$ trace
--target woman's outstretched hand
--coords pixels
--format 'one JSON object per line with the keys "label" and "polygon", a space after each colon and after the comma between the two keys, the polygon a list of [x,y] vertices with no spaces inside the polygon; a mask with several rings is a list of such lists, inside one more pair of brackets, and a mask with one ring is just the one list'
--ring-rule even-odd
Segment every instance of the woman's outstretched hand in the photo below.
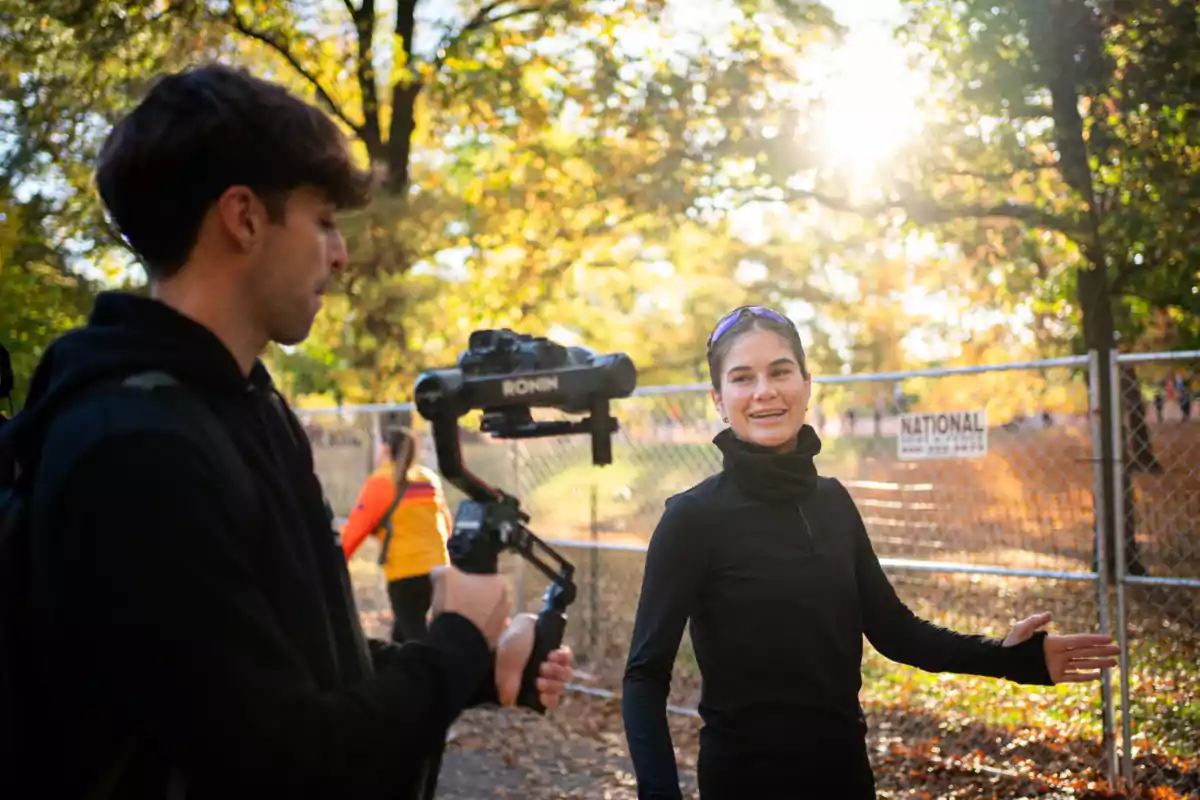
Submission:
{"label": "woman's outstretched hand", "polygon": [[[1066,635],[1048,634],[1043,641],[1044,656],[1048,672],[1054,683],[1095,681],[1100,679],[1102,669],[1116,667],[1119,648],[1113,642],[1112,637],[1102,634],[1076,634]],[[1014,646],[1029,639],[1034,633],[1048,624],[1052,618],[1050,613],[1040,613],[1017,623],[1003,641],[1004,646]]]}

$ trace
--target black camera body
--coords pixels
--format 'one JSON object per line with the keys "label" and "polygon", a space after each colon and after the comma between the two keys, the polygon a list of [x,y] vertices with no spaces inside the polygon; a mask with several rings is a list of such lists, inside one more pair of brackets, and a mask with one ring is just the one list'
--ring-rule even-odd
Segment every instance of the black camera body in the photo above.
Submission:
{"label": "black camera body", "polygon": [[[565,347],[550,340],[504,329],[474,331],[469,337],[468,348],[460,357],[457,368],[428,371],[419,375],[414,393],[418,412],[436,425],[437,417],[458,417],[476,408],[483,411],[481,430],[499,438],[524,438],[583,433],[592,434],[594,464],[611,464],[611,435],[617,427],[609,412],[608,400],[630,395],[636,385],[636,367],[625,354],[597,355],[582,347]],[[534,421],[530,410],[534,407],[555,408],[569,414],[590,413],[583,421]],[[454,455],[438,450],[439,464],[453,462]]]}
{"label": "black camera body", "polygon": [[[574,566],[525,527],[529,520],[516,498],[486,483],[466,469],[461,453],[458,418],[473,410],[482,410],[481,430],[497,438],[527,438],[587,433],[592,437],[592,462],[597,465],[612,463],[611,437],[619,425],[609,412],[609,400],[631,395],[636,385],[636,368],[626,354],[597,355],[585,348],[563,346],[545,338],[502,329],[473,331],[456,367],[422,372],[414,389],[416,409],[432,425],[439,472],[469,497],[459,504],[448,549],[453,565],[467,572],[490,574],[497,572],[499,554],[513,549],[537,567],[550,581],[537,622],[534,648],[522,679],[518,704],[544,713],[535,684],[541,663],[561,643],[567,608],[575,599]],[[554,408],[569,414],[588,414],[583,420],[535,421],[531,408]]]}

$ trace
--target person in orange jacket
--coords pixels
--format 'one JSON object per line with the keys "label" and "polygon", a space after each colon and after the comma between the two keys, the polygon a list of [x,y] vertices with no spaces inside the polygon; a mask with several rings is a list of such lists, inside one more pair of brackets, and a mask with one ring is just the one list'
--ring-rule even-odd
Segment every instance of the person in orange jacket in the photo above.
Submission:
{"label": "person in orange jacket", "polygon": [[368,536],[375,535],[380,541],[379,563],[383,568],[394,617],[392,639],[398,643],[424,638],[427,627],[426,617],[432,601],[432,585],[430,574],[434,567],[448,564],[447,540],[453,525],[438,474],[418,463],[414,436],[407,428],[390,432],[381,454],[381,466],[368,477],[342,532],[342,545],[348,560]]}

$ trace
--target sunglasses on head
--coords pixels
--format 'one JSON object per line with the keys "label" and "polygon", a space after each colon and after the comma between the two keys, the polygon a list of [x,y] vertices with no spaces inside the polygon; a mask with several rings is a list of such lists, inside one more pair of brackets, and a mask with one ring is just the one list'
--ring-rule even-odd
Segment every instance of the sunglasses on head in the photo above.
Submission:
{"label": "sunglasses on head", "polygon": [[707,342],[707,348],[711,350],[721,336],[745,316],[749,315],[766,319],[785,325],[794,331],[795,327],[791,320],[772,309],[762,306],[744,306],[735,309],[723,317],[717,324]]}

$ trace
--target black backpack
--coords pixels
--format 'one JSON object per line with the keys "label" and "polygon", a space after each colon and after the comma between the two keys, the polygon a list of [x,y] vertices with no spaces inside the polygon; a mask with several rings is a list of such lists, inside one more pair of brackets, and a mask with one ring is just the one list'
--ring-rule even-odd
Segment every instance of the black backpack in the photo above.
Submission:
{"label": "black backpack", "polygon": [[[34,646],[29,576],[30,540],[28,519],[34,469],[25,468],[13,434],[18,426],[10,419],[0,423],[0,797],[17,797],[28,791],[30,776],[21,774],[18,768],[23,736],[36,709],[30,708],[31,696],[21,688],[28,686],[33,659],[29,657]],[[242,463],[229,436],[211,410],[169,374],[154,371],[140,373],[93,387],[59,402],[55,408],[20,413],[61,413],[64,407],[101,390],[132,390],[151,391],[165,389],[162,400],[175,404],[207,442],[230,464]],[[117,761],[97,776],[88,795],[91,799],[110,796],[135,748],[132,743]]]}
{"label": "black backpack", "polygon": [[[11,429],[10,420],[0,416],[0,775],[7,775],[15,770],[16,749],[17,687],[20,683],[15,655],[23,644],[17,638],[24,630],[18,630],[12,617],[19,613],[21,609],[9,607],[20,593],[26,576],[19,566],[24,563],[28,545],[20,534],[24,528],[26,510],[24,498],[17,485],[17,467],[15,454],[6,432]],[[0,790],[0,795],[13,796],[10,792]],[[6,784],[9,778],[0,778]]]}

